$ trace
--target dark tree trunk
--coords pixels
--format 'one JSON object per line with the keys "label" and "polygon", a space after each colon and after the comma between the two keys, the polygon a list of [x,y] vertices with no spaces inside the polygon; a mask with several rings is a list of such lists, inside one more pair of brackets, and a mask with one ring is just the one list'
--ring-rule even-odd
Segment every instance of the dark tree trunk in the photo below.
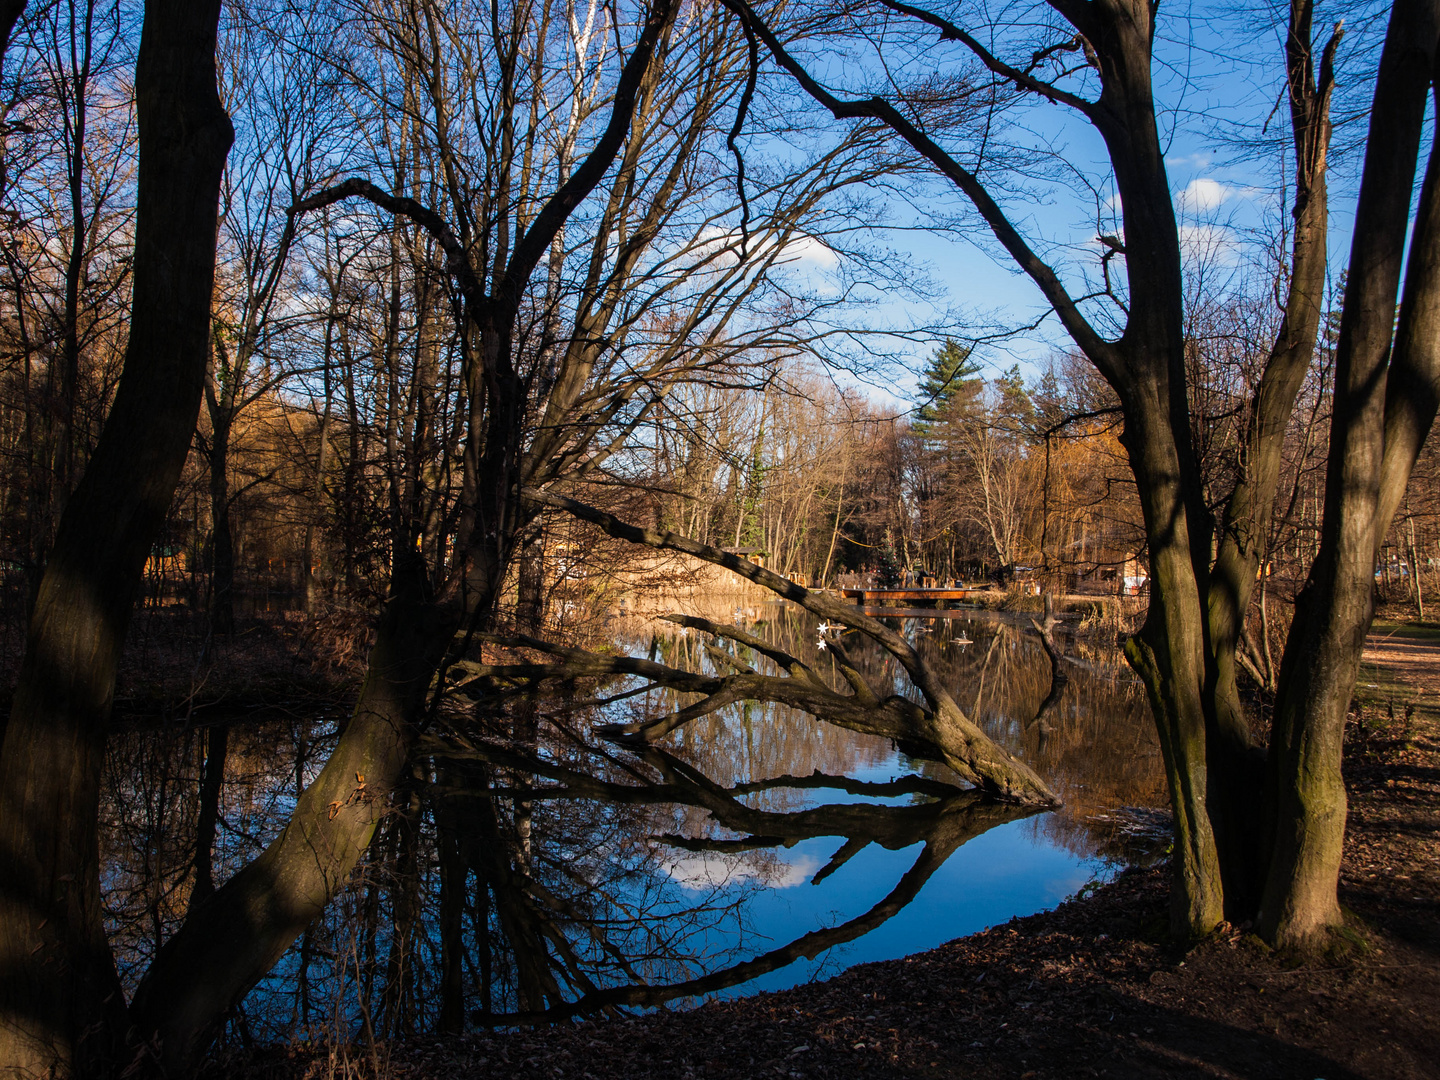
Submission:
{"label": "dark tree trunk", "polygon": [[79,67],[66,75],[74,113],[66,117],[68,166],[67,178],[70,207],[70,247],[65,268],[62,337],[59,364],[52,363],[51,381],[54,387],[52,447],[53,465],[51,484],[52,521],[58,521],[75,482],[77,448],[76,419],[81,347],[79,325],[82,287],[89,259],[85,199],[87,162],[86,145],[93,11],[87,6],[78,43],[72,7],[70,32],[72,49],[78,44]]}
{"label": "dark tree trunk", "polygon": [[234,132],[217,96],[214,52],[219,0],[148,0],[135,77],[140,147],[132,312],[124,370],[108,420],[83,478],[66,507],[34,607],[0,759],[0,1070],[26,1075],[103,1076],[123,1063],[124,1002],[104,931],[99,886],[97,821],[101,764],[119,654],[144,564],[163,524],[194,430],[205,374],[220,177]]}
{"label": "dark tree trunk", "polygon": [[219,810],[228,750],[228,727],[222,723],[205,728],[205,753],[199,793],[199,807],[193,863],[194,879],[190,902],[192,908],[210,896],[215,890],[213,875],[213,850],[220,818]]}
{"label": "dark tree trunk", "polygon": [[[1435,249],[1440,240],[1440,209],[1435,188],[1440,161],[1432,149],[1412,240],[1405,301],[1396,327],[1396,298],[1405,261],[1407,223],[1431,80],[1440,50],[1440,1],[1401,0],[1393,8],[1376,86],[1336,357],[1336,381],[1320,549],[1300,597],[1284,656],[1270,745],[1270,851],[1258,926],[1269,939],[1286,946],[1311,944],[1340,921],[1337,886],[1347,809],[1341,766],[1344,722],[1372,617],[1375,563],[1420,445],[1396,434],[1387,446],[1387,430],[1399,416],[1411,417],[1418,431],[1427,431],[1434,416],[1440,278]],[[1389,369],[1411,392],[1403,401],[1387,400]],[[1413,396],[1429,399],[1428,416]]]}
{"label": "dark tree trunk", "polygon": [[332,295],[326,324],[323,355],[324,404],[317,432],[317,449],[315,477],[311,489],[311,516],[305,527],[303,549],[304,600],[306,615],[313,615],[318,602],[319,584],[316,573],[314,539],[325,493],[325,476],[329,465],[331,425],[334,395],[333,391],[332,358],[336,322],[341,317],[338,308],[338,289],[340,284],[338,280],[332,283]]}
{"label": "dark tree trunk", "polygon": [[522,633],[539,634],[545,622],[544,533],[541,521],[538,517],[524,529],[519,545],[518,556],[516,625]]}
{"label": "dark tree trunk", "polygon": [[228,483],[229,452],[232,427],[235,414],[230,378],[228,372],[218,400],[207,386],[207,400],[211,421],[211,434],[207,457],[212,526],[211,559],[211,591],[209,613],[211,629],[218,636],[229,636],[234,630],[234,592],[235,570],[234,536],[230,515],[230,495]]}
{"label": "dark tree trunk", "polygon": [[[440,878],[439,919],[441,959],[439,1031],[452,1034],[460,1033],[465,1027],[464,994],[464,958],[463,917],[468,876],[453,811],[445,801],[435,809]],[[453,777],[448,772],[441,780],[442,786]]]}
{"label": "dark tree trunk", "polygon": [[1265,863],[1262,805],[1264,788],[1264,750],[1255,745],[1237,687],[1237,653],[1274,510],[1284,441],[1295,402],[1314,354],[1326,284],[1328,201],[1326,171],[1330,130],[1329,107],[1339,30],[1332,35],[1316,65],[1312,41],[1313,0],[1292,0],[1286,60],[1296,171],[1289,289],[1282,322],[1253,400],[1236,484],[1224,509],[1207,598],[1209,669],[1208,803],[1215,831],[1227,918],[1236,924],[1253,918],[1259,903]]}
{"label": "dark tree trunk", "polygon": [[0,0],[0,58],[2,58],[9,44],[14,28],[26,8],[26,0]]}

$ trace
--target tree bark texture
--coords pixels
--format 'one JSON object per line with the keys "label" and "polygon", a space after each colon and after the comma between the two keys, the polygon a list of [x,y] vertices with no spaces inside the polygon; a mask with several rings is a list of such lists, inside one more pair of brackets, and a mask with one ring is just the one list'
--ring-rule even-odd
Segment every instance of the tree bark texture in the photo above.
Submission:
{"label": "tree bark texture", "polygon": [[[1412,244],[1421,257],[1410,263],[1406,305],[1396,334],[1395,309],[1405,252],[1407,224],[1426,107],[1440,39],[1440,4],[1433,0],[1400,0],[1393,9],[1377,80],[1336,357],[1336,382],[1320,550],[1300,596],[1284,659],[1270,747],[1272,842],[1258,925],[1266,936],[1281,945],[1307,945],[1340,921],[1337,887],[1347,803],[1341,772],[1344,723],[1372,616],[1376,552],[1400,498],[1381,499],[1386,480],[1404,490],[1415,455],[1404,445],[1387,448],[1387,378],[1394,341],[1399,370],[1418,375],[1435,352],[1437,285],[1434,258],[1437,224],[1432,163],[1428,169]],[[1386,457],[1391,458],[1392,476],[1385,476]]]}
{"label": "tree bark texture", "polygon": [[0,1074],[8,1076],[102,1076],[122,1064],[123,1000],[103,928],[98,876],[97,821],[101,764],[119,654],[143,567],[163,523],[194,429],[205,373],[220,177],[234,132],[217,95],[214,50],[220,0],[148,0],[135,79],[140,145],[132,313],[124,370],[109,417],[85,474],[67,505],[33,609],[14,701],[0,749]]}
{"label": "tree bark texture", "polygon": [[1264,864],[1263,828],[1264,752],[1253,741],[1237,685],[1237,655],[1274,508],[1288,422],[1313,356],[1323,307],[1327,262],[1328,196],[1326,173],[1331,128],[1329,112],[1335,53],[1341,36],[1338,27],[1324,47],[1317,69],[1312,42],[1313,0],[1292,0],[1286,48],[1287,79],[1295,161],[1295,190],[1289,284],[1282,321],[1253,398],[1241,453],[1239,478],[1223,510],[1206,601],[1209,626],[1208,751],[1212,763],[1207,785],[1224,889],[1226,915],[1235,923],[1251,918],[1258,904]]}
{"label": "tree bark texture", "polygon": [[1193,446],[1184,366],[1183,281],[1177,224],[1155,113],[1151,72],[1154,7],[1138,1],[1090,7],[1075,25],[1096,48],[1103,88],[1089,115],[1106,142],[1122,202],[1130,308],[1123,336],[1113,345],[1085,350],[1120,396],[1126,420],[1121,438],[1137,481],[1150,558],[1150,606],[1144,623],[1126,653],[1146,684],[1164,758],[1175,822],[1171,927],[1182,938],[1206,933],[1223,918],[1223,899],[1217,850],[1207,797],[1209,768],[1204,695],[1206,672],[1202,593],[1210,552],[1210,527]]}
{"label": "tree bark texture", "polygon": [[141,1036],[154,1042],[166,1072],[183,1075],[197,1063],[224,1016],[272,966],[342,887],[369,844],[407,762],[415,718],[420,714],[433,674],[459,623],[457,608],[435,603],[423,594],[423,567],[397,568],[397,587],[379,627],[358,703],[342,737],[321,773],[300,797],[285,829],[261,854],[189,913],[184,925],[162,948],[141,982],[131,1011]]}

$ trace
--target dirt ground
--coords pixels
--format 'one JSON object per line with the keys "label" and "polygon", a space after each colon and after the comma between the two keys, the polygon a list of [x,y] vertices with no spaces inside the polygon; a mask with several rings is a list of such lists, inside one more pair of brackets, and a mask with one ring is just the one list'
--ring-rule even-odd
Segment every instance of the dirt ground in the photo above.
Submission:
{"label": "dirt ground", "polygon": [[1132,870],[1084,898],[903,960],[862,965],[823,983],[675,1012],[538,1030],[419,1041],[378,1053],[320,1056],[295,1050],[235,1067],[237,1076],[288,1078],[380,1074],[400,1078],[678,1078],[984,1077],[1041,1080],[1091,1076],[1254,1078],[1258,1080],[1415,1080],[1440,1076],[1440,716],[1440,636],[1381,628],[1374,635],[1347,739],[1347,777],[1352,801],[1340,895],[1356,930],[1324,959],[1302,961],[1273,953],[1241,930],[1226,927],[1186,954],[1165,943],[1167,893],[1164,868]]}

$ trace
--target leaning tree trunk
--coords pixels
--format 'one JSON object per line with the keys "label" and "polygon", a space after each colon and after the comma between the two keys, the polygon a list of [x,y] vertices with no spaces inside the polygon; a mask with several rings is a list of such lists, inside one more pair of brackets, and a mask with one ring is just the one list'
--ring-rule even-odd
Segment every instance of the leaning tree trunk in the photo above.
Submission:
{"label": "leaning tree trunk", "polygon": [[164,521],[194,430],[206,366],[220,177],[234,132],[217,95],[214,50],[220,0],[148,0],[136,73],[139,150],[132,312],[124,369],[111,412],[86,472],[66,507],[34,607],[15,695],[0,754],[0,1047],[0,1074],[102,1077],[121,1062],[124,1003],[105,933],[99,888],[97,823],[101,767],[118,658],[142,569]]}
{"label": "leaning tree trunk", "polygon": [[141,1037],[157,1047],[162,1064],[170,1075],[184,1075],[196,1065],[225,1015],[264,976],[346,882],[371,839],[407,761],[416,720],[437,667],[458,626],[457,607],[438,604],[425,595],[424,566],[413,553],[396,571],[395,591],[379,627],[358,704],[337,746],[319,776],[302,793],[284,830],[266,850],[189,913],[183,927],[162,947],[137,990],[132,1012]]}

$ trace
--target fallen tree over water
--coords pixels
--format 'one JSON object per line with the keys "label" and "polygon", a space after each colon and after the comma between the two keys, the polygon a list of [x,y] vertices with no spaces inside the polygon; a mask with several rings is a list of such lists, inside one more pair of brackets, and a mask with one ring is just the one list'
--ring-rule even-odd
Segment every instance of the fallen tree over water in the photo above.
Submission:
{"label": "fallen tree over water", "polygon": [[[632,674],[651,679],[656,685],[707,695],[704,699],[665,717],[610,728],[611,735],[649,742],[702,715],[739,700],[773,701],[803,709],[820,719],[860,732],[890,737],[945,765],[992,797],[1027,805],[1054,806],[1060,801],[1032,768],[1007,753],[966,716],[936,673],[905,638],[876,619],[824,593],[815,592],[724,550],[668,532],[659,532],[628,524],[595,507],[552,493],[526,489],[531,501],[561,509],[617,538],[656,549],[675,551],[721,566],[820,616],[872,639],[901,665],[924,703],[893,695],[880,696],[850,660],[840,642],[825,640],[850,693],[836,690],[804,662],[740,629],[689,616],[670,616],[680,626],[747,646],[769,659],[784,675],[766,675],[745,667],[728,654],[712,651],[711,656],[731,673],[706,677],[631,658],[593,656],[578,650],[565,650],[530,639],[515,639],[515,643],[542,649],[560,659],[547,672],[555,677],[609,673]],[[507,671],[472,665],[465,669],[474,675],[497,677],[540,674],[529,665]]]}

